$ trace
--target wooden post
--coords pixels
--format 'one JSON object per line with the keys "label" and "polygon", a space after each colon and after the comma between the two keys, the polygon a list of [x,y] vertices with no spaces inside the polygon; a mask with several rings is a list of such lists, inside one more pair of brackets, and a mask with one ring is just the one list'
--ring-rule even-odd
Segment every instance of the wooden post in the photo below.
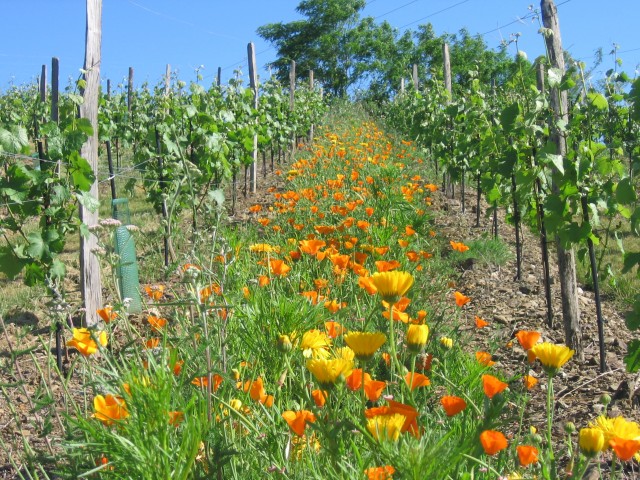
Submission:
{"label": "wooden post", "polygon": [[418,72],[418,68],[417,64],[413,64],[412,71],[412,78],[414,89],[417,91],[419,89]]}
{"label": "wooden post", "polygon": [[46,99],[46,92],[47,72],[46,65],[43,64],[41,68],[41,74],[39,83],[40,97],[41,102],[45,103]]}
{"label": "wooden post", "polygon": [[[37,165],[41,168],[41,164],[40,160],[45,158],[44,143],[40,136],[39,128],[39,124],[45,122],[47,118],[34,118],[34,124],[35,136],[37,140],[38,160],[33,160],[35,166],[37,161]],[[40,101],[43,105],[46,101],[46,84],[47,80],[46,76],[46,65],[43,64],[41,68],[41,73],[39,81],[39,85]]]}
{"label": "wooden post", "polygon": [[[296,63],[293,59],[291,62],[289,80],[290,78],[290,111],[293,112],[295,107],[295,100],[296,78]],[[297,132],[294,131],[292,134],[291,157],[292,158],[295,153],[296,147],[296,138]]]}
{"label": "wooden post", "polygon": [[221,80],[222,68],[220,67],[218,67],[216,80],[216,84],[219,88],[221,85]]}
{"label": "wooden post", "polygon": [[[257,71],[255,47],[254,43],[250,42],[247,47],[250,87],[253,91],[254,97],[253,105],[256,110],[258,107],[258,86]],[[255,194],[257,190],[257,167],[258,145],[258,137],[257,132],[254,134],[253,141],[252,163],[250,166],[250,193]]]}
{"label": "wooden post", "polygon": [[290,81],[290,110],[293,111],[295,103],[295,98],[296,76],[296,62],[292,60],[291,62],[289,79]]}
{"label": "wooden post", "polygon": [[[86,0],[86,44],[85,49],[84,76],[86,84],[83,94],[84,100],[80,107],[81,117],[89,120],[93,128],[93,133],[82,147],[80,155],[89,162],[97,180],[98,168],[98,99],[100,80],[102,0]],[[97,245],[97,238],[91,233],[86,236],[80,235],[80,242],[81,291],[85,310],[85,317],[87,326],[95,326],[99,321],[96,311],[101,307],[102,299],[102,288],[100,272],[100,265],[96,256],[93,252]],[[96,225],[99,219],[98,210],[91,211],[80,205],[80,221],[86,226]],[[93,198],[98,199],[98,184],[95,180],[89,192]]]}
{"label": "wooden post", "polygon": [[110,79],[107,79],[107,97],[110,98],[111,94],[111,83]]}
{"label": "wooden post", "polygon": [[443,58],[444,78],[445,88],[451,98],[452,92],[452,78],[450,60],[449,47],[447,43],[443,43]]}
{"label": "wooden post", "polygon": [[405,93],[405,77],[401,78],[400,87],[400,93],[403,94]]}
{"label": "wooden post", "polygon": [[129,67],[128,74],[127,96],[127,107],[129,112],[131,111],[132,105],[133,85],[134,71],[133,67]]}
{"label": "wooden post", "polygon": [[[59,60],[56,56],[52,58],[51,81],[51,120],[57,124],[59,121]],[[56,166],[56,171],[58,175],[60,175],[61,169],[61,161],[59,160]]]}
{"label": "wooden post", "polygon": [[[559,239],[556,237],[558,265],[561,289],[565,343],[577,353],[580,359],[583,359],[579,306],[577,292],[577,283],[575,265],[575,256],[573,248],[565,249]],[[551,67],[558,70],[563,74],[565,69],[562,44],[556,5],[553,0],[541,0],[541,9],[543,25],[552,32],[551,36],[546,34],[545,39]],[[556,154],[565,158],[567,152],[567,140],[565,134],[555,127],[557,120],[562,120],[568,124],[568,105],[567,92],[555,87],[550,90],[550,105],[553,111],[554,121],[551,127],[551,140],[556,144]],[[560,187],[553,181],[552,190],[557,193]]]}
{"label": "wooden post", "polygon": [[170,64],[166,64],[165,81],[165,96],[169,94],[171,86],[171,68]]}
{"label": "wooden post", "polygon": [[[445,90],[447,91],[448,95],[446,102],[446,105],[450,103],[452,96],[452,91],[451,68],[450,63],[449,48],[447,43],[443,43],[443,74],[445,86]],[[443,181],[443,185],[446,196],[448,188],[449,186],[453,196],[453,186],[451,180],[450,175],[446,174],[442,174],[444,175]],[[451,125],[448,126],[451,128]],[[450,149],[452,148],[450,145]]]}
{"label": "wooden post", "polygon": [[52,58],[51,81],[51,120],[57,123],[59,122],[59,60],[56,56]]}
{"label": "wooden post", "polygon": [[[315,88],[314,79],[314,72],[313,70],[309,70],[309,87],[311,92],[313,92]],[[312,144],[314,139],[314,135],[315,125],[312,123],[310,126],[308,142],[310,146]]]}

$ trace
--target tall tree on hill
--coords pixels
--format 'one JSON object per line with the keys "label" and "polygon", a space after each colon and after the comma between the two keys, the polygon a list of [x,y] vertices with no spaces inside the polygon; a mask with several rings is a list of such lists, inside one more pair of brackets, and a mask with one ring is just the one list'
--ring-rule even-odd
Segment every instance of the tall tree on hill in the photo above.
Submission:
{"label": "tall tree on hill", "polygon": [[314,70],[316,76],[328,91],[337,96],[345,96],[349,87],[353,84],[357,76],[354,60],[354,48],[358,45],[354,37],[360,18],[360,13],[366,4],[366,0],[302,0],[296,9],[306,19],[285,23],[280,22],[265,25],[258,28],[257,32],[261,37],[275,45],[278,51],[278,59],[272,64],[276,69],[276,75],[281,82],[288,83],[288,71],[291,60],[295,60],[300,79],[304,79],[309,70]]}

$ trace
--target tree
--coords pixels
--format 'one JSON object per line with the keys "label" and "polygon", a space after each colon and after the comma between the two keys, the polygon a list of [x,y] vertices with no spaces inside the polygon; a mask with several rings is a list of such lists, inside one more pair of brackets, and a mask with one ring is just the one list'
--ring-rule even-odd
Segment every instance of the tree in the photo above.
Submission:
{"label": "tree", "polygon": [[278,59],[271,64],[276,70],[276,76],[285,85],[288,81],[288,73],[291,60],[295,60],[301,78],[305,80],[309,70],[314,70],[316,77],[329,92],[337,96],[345,96],[349,88],[357,78],[357,70],[354,60],[354,49],[357,45],[355,28],[359,22],[359,14],[366,4],[366,0],[303,0],[295,10],[307,19],[284,23],[274,23],[259,27],[257,32],[261,37],[275,45],[278,51]]}

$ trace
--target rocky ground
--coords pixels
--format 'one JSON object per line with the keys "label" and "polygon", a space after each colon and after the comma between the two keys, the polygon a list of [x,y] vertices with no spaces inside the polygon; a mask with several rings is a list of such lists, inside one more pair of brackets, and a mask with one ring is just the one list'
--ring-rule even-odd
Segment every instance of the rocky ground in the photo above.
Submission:
{"label": "rocky ground", "polygon": [[[560,290],[554,249],[550,253],[554,323],[552,328],[547,325],[547,308],[544,291],[542,260],[539,237],[535,236],[525,227],[523,234],[523,254],[521,280],[515,280],[516,271],[515,252],[512,259],[502,268],[475,261],[467,262],[462,267],[457,288],[472,298],[473,307],[468,329],[476,329],[472,319],[476,314],[490,323],[487,335],[473,334],[470,348],[495,352],[496,368],[511,374],[523,373],[522,349],[510,347],[510,341],[517,345],[514,335],[518,330],[535,330],[540,332],[544,341],[564,343]],[[563,368],[554,381],[556,408],[554,415],[555,437],[567,436],[562,431],[566,422],[572,422],[579,430],[605,411],[601,398],[604,393],[612,398],[606,412],[609,417],[621,415],[629,420],[640,421],[640,375],[626,373],[623,357],[626,353],[626,344],[633,336],[626,327],[622,313],[615,310],[610,302],[603,301],[604,331],[607,370],[601,373],[594,293],[579,287],[578,294],[581,316],[583,359],[575,357]],[[459,195],[454,199],[441,195],[437,196],[438,223],[443,235],[468,240],[492,234],[492,218],[485,216],[486,204],[482,204],[480,228],[476,227],[475,192],[467,198],[463,215]],[[546,425],[545,407],[546,397],[545,377],[538,367],[528,372],[542,380],[531,392],[532,397],[525,416],[527,426],[534,425],[540,430]],[[504,223],[504,214],[499,214],[499,236],[515,251],[515,228]],[[623,478],[640,478],[640,467],[632,462]],[[601,467],[604,476],[608,474],[610,458],[605,455]],[[597,470],[591,469],[592,478],[598,478]]]}

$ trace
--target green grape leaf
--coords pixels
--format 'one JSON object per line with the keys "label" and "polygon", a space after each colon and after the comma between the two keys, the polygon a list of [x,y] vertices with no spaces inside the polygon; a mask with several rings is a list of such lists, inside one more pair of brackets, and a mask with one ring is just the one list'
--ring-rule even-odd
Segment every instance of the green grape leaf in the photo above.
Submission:
{"label": "green grape leaf", "polygon": [[49,271],[51,277],[58,279],[64,278],[66,274],[66,267],[63,262],[62,262],[58,258],[54,259]]}
{"label": "green grape leaf", "polygon": [[69,170],[70,170],[73,182],[75,188],[82,191],[89,191],[95,180],[95,175],[90,165],[87,160],[80,156],[79,152],[75,151],[69,155]]}
{"label": "green grape leaf", "polygon": [[630,204],[635,202],[637,196],[634,187],[630,178],[627,177],[620,180],[617,185],[616,192],[616,202],[623,204]]}
{"label": "green grape leaf", "polygon": [[501,113],[500,119],[502,127],[507,134],[513,131],[515,127],[516,121],[520,112],[520,105],[516,102],[506,107]]}
{"label": "green grape leaf", "polygon": [[601,93],[591,92],[587,94],[588,101],[589,99],[590,104],[599,110],[607,110],[609,105],[607,100]]}
{"label": "green grape leaf", "polygon": [[542,152],[538,155],[538,159],[546,164],[550,163],[551,164],[556,167],[557,170],[562,174],[564,174],[564,165],[563,156],[547,152]]}
{"label": "green grape leaf", "polygon": [[93,135],[93,128],[89,119],[83,118],[79,118],[76,122],[77,129],[89,137]]}
{"label": "green grape leaf", "polygon": [[101,203],[89,193],[84,191],[76,194],[76,197],[81,205],[83,205],[88,211],[93,212],[97,211]]}
{"label": "green grape leaf", "polygon": [[9,245],[0,246],[0,272],[4,273],[9,279],[14,279],[22,270],[27,262],[27,260],[19,257]]}
{"label": "green grape leaf", "polygon": [[46,255],[47,247],[39,231],[28,233],[27,238],[29,242],[29,246],[27,247],[27,251],[28,255],[35,259],[41,259]]}
{"label": "green grape leaf", "polygon": [[622,273],[626,273],[630,271],[635,267],[640,265],[640,252],[628,252],[624,254],[624,261]]}
{"label": "green grape leaf", "polygon": [[633,373],[637,372],[640,368],[640,340],[636,339],[627,344],[627,353],[624,358],[626,368],[629,373]]}

